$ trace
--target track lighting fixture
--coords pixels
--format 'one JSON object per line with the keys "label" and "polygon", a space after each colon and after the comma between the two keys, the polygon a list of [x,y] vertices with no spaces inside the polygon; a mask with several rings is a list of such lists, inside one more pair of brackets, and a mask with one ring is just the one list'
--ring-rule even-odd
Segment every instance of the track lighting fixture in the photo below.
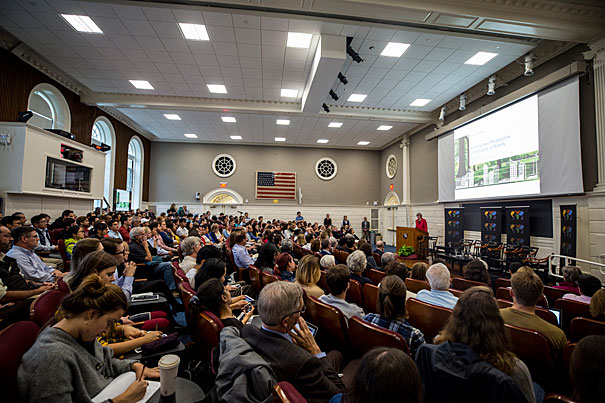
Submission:
{"label": "track lighting fixture", "polygon": [[490,96],[495,94],[496,77],[497,76],[493,75],[489,77],[488,82],[488,86],[487,95],[491,95]]}
{"label": "track lighting fixture", "polygon": [[346,77],[340,72],[338,74],[338,78],[342,84],[347,85],[348,83],[348,81]]}
{"label": "track lighting fixture", "polygon": [[466,109],[467,96],[465,94],[461,94],[459,100],[459,110],[463,111],[464,110]]}
{"label": "track lighting fixture", "polygon": [[332,89],[331,91],[330,89],[329,94],[333,100],[337,101],[339,98],[339,97]]}
{"label": "track lighting fixture", "polygon": [[323,110],[327,113],[330,113],[330,110],[328,106],[324,103],[322,105]]}

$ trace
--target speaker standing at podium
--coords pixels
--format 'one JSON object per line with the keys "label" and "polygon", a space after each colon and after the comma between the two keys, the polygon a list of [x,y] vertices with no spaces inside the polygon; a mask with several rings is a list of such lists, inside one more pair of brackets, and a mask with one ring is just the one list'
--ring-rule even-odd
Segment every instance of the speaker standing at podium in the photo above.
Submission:
{"label": "speaker standing at podium", "polygon": [[421,213],[417,213],[416,217],[417,217],[415,224],[416,228],[422,230],[426,232],[428,232],[428,227],[427,222],[426,220],[422,218],[422,214]]}

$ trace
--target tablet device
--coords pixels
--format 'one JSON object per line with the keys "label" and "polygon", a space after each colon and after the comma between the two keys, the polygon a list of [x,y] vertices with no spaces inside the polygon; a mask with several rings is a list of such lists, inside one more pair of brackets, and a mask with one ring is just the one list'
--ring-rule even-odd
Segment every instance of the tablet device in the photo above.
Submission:
{"label": "tablet device", "polygon": [[562,323],[561,317],[562,315],[562,311],[560,309],[556,308],[546,308],[555,315],[557,319],[557,324],[560,328]]}
{"label": "tablet device", "polygon": [[245,299],[248,303],[250,303],[254,302],[254,299],[246,295],[244,295]]}

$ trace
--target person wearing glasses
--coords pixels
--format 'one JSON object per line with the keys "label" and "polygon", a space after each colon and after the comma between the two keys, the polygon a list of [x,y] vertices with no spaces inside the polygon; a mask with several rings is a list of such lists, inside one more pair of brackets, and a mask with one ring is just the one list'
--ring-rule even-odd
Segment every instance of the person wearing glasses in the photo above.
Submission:
{"label": "person wearing glasses", "polygon": [[14,241],[14,244],[7,254],[7,256],[15,259],[19,268],[25,279],[39,283],[50,282],[54,282],[66,274],[44,263],[39,256],[35,254],[34,250],[38,243],[39,238],[37,233],[33,227],[17,227],[12,231],[11,235]]}
{"label": "person wearing glasses", "polygon": [[314,338],[301,315],[305,310],[303,299],[303,291],[299,284],[283,281],[267,284],[262,290],[259,297],[257,307],[262,323],[261,329],[254,326],[244,326],[241,332],[241,337],[260,355],[266,360],[274,371],[276,380],[290,382],[308,402],[327,402],[333,396],[344,391],[344,385],[338,375],[338,361],[342,361],[342,354],[336,351],[326,355],[317,345]]}

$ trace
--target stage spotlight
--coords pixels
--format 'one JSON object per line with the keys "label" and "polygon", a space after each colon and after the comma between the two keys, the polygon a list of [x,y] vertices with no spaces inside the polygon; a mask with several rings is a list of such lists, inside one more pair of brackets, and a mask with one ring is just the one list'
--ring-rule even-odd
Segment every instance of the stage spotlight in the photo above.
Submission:
{"label": "stage spotlight", "polygon": [[342,84],[346,85],[348,84],[348,80],[347,79],[343,74],[339,72],[338,74],[338,78]]}
{"label": "stage spotlight", "polygon": [[445,119],[446,112],[446,108],[447,107],[443,106],[440,111],[439,118],[439,119],[442,123]]}
{"label": "stage spotlight", "polygon": [[322,105],[323,110],[327,113],[330,113],[330,110],[328,106],[324,103]]}
{"label": "stage spotlight", "polygon": [[331,91],[330,89],[329,94],[332,98],[333,99],[336,101],[340,98],[339,97],[332,89]]}
{"label": "stage spotlight", "polygon": [[496,77],[497,76],[493,75],[489,77],[488,82],[488,86],[487,95],[491,95],[490,96],[495,94]]}
{"label": "stage spotlight", "polygon": [[25,123],[34,116],[32,111],[25,111],[23,112],[18,112],[17,122],[21,122]]}
{"label": "stage spotlight", "polygon": [[527,76],[532,76],[534,73],[533,69],[534,67],[534,63],[535,57],[532,53],[528,53],[530,54],[525,55],[524,64],[525,68],[524,75]]}
{"label": "stage spotlight", "polygon": [[461,94],[459,100],[459,110],[463,111],[464,109],[465,111],[466,107],[467,98],[465,94]]}
{"label": "stage spotlight", "polygon": [[360,63],[365,62],[365,59],[362,59],[359,54],[355,51],[353,49],[351,46],[348,46],[347,49],[347,54],[352,57],[352,58],[355,62]]}

